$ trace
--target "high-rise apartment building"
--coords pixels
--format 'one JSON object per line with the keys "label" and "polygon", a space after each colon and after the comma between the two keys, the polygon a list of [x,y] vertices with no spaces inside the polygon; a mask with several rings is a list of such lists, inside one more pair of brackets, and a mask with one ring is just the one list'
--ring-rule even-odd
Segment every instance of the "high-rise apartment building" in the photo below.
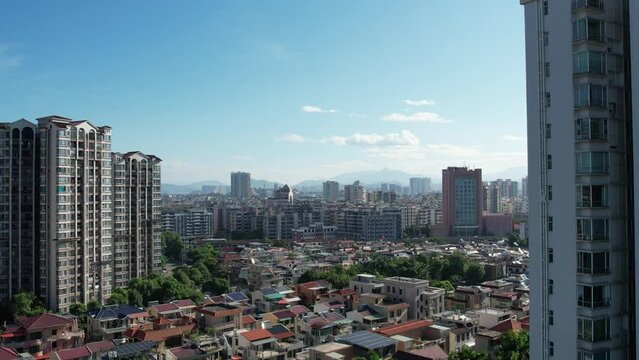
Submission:
{"label": "high-rise apartment building", "polygon": [[164,213],[161,215],[162,221],[162,232],[168,231],[177,233],[181,238],[188,238],[210,236],[214,235],[213,225],[214,221],[213,213],[207,210],[201,209],[194,209],[187,212],[178,212]]}
{"label": "high-rise apartment building", "polygon": [[634,0],[576,0],[570,1],[520,0],[525,9],[527,69],[528,139],[529,174],[528,181],[531,288],[530,359],[637,359],[637,335],[636,236],[638,223],[635,219],[638,209],[634,196],[639,188],[633,169],[639,168],[639,115],[639,2]]}
{"label": "high-rise apartment building", "polygon": [[481,235],[482,212],[483,204],[482,200],[483,188],[481,169],[469,169],[466,167],[449,167],[442,171],[443,190],[442,194],[443,200],[443,207],[444,217],[443,222],[445,231],[451,236]]}
{"label": "high-rise apartment building", "polygon": [[160,159],[153,155],[147,155],[137,151],[124,154],[120,153],[112,153],[113,211],[114,243],[114,280],[115,288],[126,286],[131,279],[151,274],[155,270],[161,268],[161,219],[160,215],[161,185]]}
{"label": "high-rise apartment building", "polygon": [[426,177],[417,177],[409,179],[410,189],[410,195],[418,195],[425,194],[431,191],[431,179]]}
{"label": "high-rise apartment building", "polygon": [[231,172],[231,196],[237,199],[243,200],[249,198],[251,194],[251,178],[250,173],[242,172]]}
{"label": "high-rise apartment building", "polygon": [[[5,301],[20,291],[32,291],[38,294],[51,309],[67,312],[70,304],[92,300],[105,301],[117,285],[114,267],[120,243],[114,241],[115,227],[121,219],[114,217],[114,194],[118,194],[118,188],[114,187],[111,145],[111,128],[107,126],[97,127],[87,121],[75,121],[57,115],[37,119],[37,125],[25,120],[0,124],[0,237],[0,300]],[[146,221],[150,221],[149,227],[153,228],[153,218],[159,223],[159,159],[154,157],[157,170],[147,175],[138,174],[131,176],[140,180],[150,178],[158,180],[149,187],[153,193],[146,209],[136,212],[134,217],[123,220],[134,229],[135,235],[122,241],[141,242],[148,234]],[[147,205],[142,195],[128,198],[129,207]],[[144,243],[148,250],[160,242]]]}
{"label": "high-rise apartment building", "polygon": [[344,193],[345,201],[354,203],[359,202],[366,202],[366,192],[365,188],[361,185],[359,181],[355,181],[352,185],[345,185],[344,189]]}
{"label": "high-rise apartment building", "polygon": [[525,199],[529,198],[528,197],[528,193],[527,195],[528,189],[528,178],[527,176],[522,178],[522,182],[521,197]]}
{"label": "high-rise apartment building", "polygon": [[36,260],[35,255],[39,253],[38,231],[39,217],[34,215],[39,207],[38,198],[34,195],[38,190],[37,185],[40,171],[38,167],[39,145],[36,140],[37,130],[35,125],[25,120],[21,120],[13,123],[0,123],[0,302],[7,303],[12,296],[21,291],[37,292],[40,279],[40,265]]}
{"label": "high-rise apartment building", "polygon": [[335,181],[327,181],[323,183],[323,194],[324,200],[329,201],[335,201],[338,199],[339,195],[339,183]]}

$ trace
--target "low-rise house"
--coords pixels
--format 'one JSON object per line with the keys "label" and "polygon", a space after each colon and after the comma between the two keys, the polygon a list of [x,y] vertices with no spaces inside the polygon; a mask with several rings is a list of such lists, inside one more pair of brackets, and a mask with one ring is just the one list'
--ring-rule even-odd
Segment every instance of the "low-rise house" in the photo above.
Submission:
{"label": "low-rise house", "polygon": [[193,310],[198,314],[198,324],[200,329],[212,332],[218,336],[227,331],[243,328],[242,319],[242,308],[227,304],[210,304],[197,307]]}
{"label": "low-rise house", "polygon": [[178,300],[165,304],[160,304],[149,306],[148,311],[150,315],[156,318],[164,318],[170,320],[174,320],[179,319],[183,317],[193,317],[193,311],[196,305],[191,299],[187,299],[185,300]]}
{"label": "low-rise house", "polygon": [[87,312],[87,330],[91,339],[98,340],[112,340],[118,342],[124,341],[123,333],[130,328],[136,328],[147,322],[149,315],[144,309],[131,305],[106,305],[98,309]]}
{"label": "low-rise house", "polygon": [[491,294],[490,299],[490,305],[492,308],[505,309],[510,309],[516,305],[519,297],[516,292],[501,292],[499,293],[495,293]]}
{"label": "low-rise house", "polygon": [[394,355],[394,359],[399,360],[447,360],[448,356],[444,350],[439,346],[434,344],[432,345],[428,345],[418,350],[414,350],[409,352],[399,351]]}
{"label": "low-rise house", "polygon": [[346,305],[343,303],[335,300],[333,301],[329,301],[320,303],[316,303],[313,308],[314,312],[318,313],[325,312],[336,312],[341,314],[344,315],[346,314]]}
{"label": "low-rise house", "polygon": [[389,277],[382,280],[384,286],[381,293],[386,295],[394,302],[404,302],[409,305],[408,312],[408,319],[420,319],[427,318],[444,311],[444,304],[445,290],[443,289],[429,286],[429,281],[415,278],[397,277]]}
{"label": "low-rise house", "polygon": [[208,358],[209,354],[205,351],[197,347],[185,346],[171,348],[166,350],[164,356],[164,360],[193,360],[204,359]]}
{"label": "low-rise house", "polygon": [[454,310],[458,310],[462,312],[465,312],[469,310],[477,310],[489,306],[489,300],[490,288],[483,288],[479,286],[458,286],[453,293],[448,295],[445,300],[445,305],[446,309]]}
{"label": "low-rise house", "polygon": [[357,274],[349,283],[349,288],[357,292],[362,294],[371,293],[381,293],[384,286],[384,284],[376,280],[376,278],[374,275],[366,274]]}
{"label": "low-rise house", "polygon": [[274,359],[286,359],[286,350],[278,346],[277,340],[267,329],[256,329],[254,330],[246,331],[239,334],[237,338],[237,348],[238,354],[241,354],[243,360]]}
{"label": "low-rise house", "polygon": [[427,329],[434,323],[429,320],[414,320],[408,321],[394,325],[385,326],[378,329],[373,332],[383,335],[387,337],[392,337],[398,335],[404,336],[413,339],[419,340],[423,340],[426,336]]}
{"label": "low-rise house", "polygon": [[269,321],[273,325],[279,324],[294,332],[295,330],[295,318],[297,317],[294,313],[289,310],[282,310],[274,312],[262,314],[262,321]]}
{"label": "low-rise house", "polygon": [[501,333],[497,331],[494,331],[486,329],[479,329],[475,335],[475,350],[486,353],[490,359],[494,359],[496,350],[500,344]]}
{"label": "low-rise house", "polygon": [[302,304],[308,306],[312,306],[321,300],[321,296],[327,296],[330,285],[326,282],[322,280],[318,281],[313,281],[295,285],[295,291],[298,297],[300,297]]}
{"label": "low-rise house", "polygon": [[57,315],[49,313],[46,313],[31,317],[22,317],[17,319],[16,324],[5,327],[0,335],[0,345],[5,347],[12,348],[19,353],[27,352],[36,357],[41,357],[55,351],[72,348],[76,347],[84,342],[84,332],[79,329],[76,318]]}
{"label": "low-rise house", "polygon": [[369,331],[359,331],[336,338],[338,342],[353,346],[353,352],[355,356],[362,356],[366,357],[372,350],[384,358],[392,356],[397,350],[397,341]]}
{"label": "low-rise house", "polygon": [[497,293],[510,292],[514,291],[515,286],[516,285],[511,282],[509,282],[499,279],[500,280],[486,281],[481,284],[482,287],[490,288],[492,293],[493,294]]}
{"label": "low-rise house", "polygon": [[157,353],[156,346],[156,342],[152,341],[139,341],[141,342],[127,343],[117,345],[109,351],[109,360],[112,356],[119,360],[122,359],[124,360],[129,359],[140,359],[147,358],[152,355]]}
{"label": "low-rise house", "polygon": [[184,325],[176,325],[168,319],[158,318],[154,322],[146,324],[136,329],[129,329],[123,334],[132,342],[136,342],[151,341],[157,344],[158,350],[162,352],[167,348],[171,347],[182,346],[185,336],[197,329],[197,325],[195,322]]}
{"label": "low-rise house", "polygon": [[102,341],[92,342],[83,346],[52,352],[50,358],[53,360],[86,360],[101,359],[105,355],[107,355],[109,351],[115,347],[115,345],[112,341],[104,340]]}
{"label": "low-rise house", "polygon": [[327,342],[329,343],[322,344],[308,348],[309,356],[309,360],[348,360],[354,358],[353,350],[353,346],[348,344],[341,343],[335,342]]}

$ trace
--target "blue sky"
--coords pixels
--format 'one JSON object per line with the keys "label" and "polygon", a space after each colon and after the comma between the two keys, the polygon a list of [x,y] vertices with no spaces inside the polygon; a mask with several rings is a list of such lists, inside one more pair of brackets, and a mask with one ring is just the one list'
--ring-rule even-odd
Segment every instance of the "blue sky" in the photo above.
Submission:
{"label": "blue sky", "polygon": [[439,178],[442,166],[465,165],[480,167],[488,174],[526,165],[523,9],[516,1],[427,0],[413,1],[360,0],[270,1],[69,1],[4,1],[0,3],[0,122],[55,114],[114,127],[113,148],[117,151],[140,150],[163,158],[163,182],[184,183],[212,179],[228,182],[230,170],[251,171],[253,177],[292,183],[310,179],[320,179],[347,172],[390,168]]}

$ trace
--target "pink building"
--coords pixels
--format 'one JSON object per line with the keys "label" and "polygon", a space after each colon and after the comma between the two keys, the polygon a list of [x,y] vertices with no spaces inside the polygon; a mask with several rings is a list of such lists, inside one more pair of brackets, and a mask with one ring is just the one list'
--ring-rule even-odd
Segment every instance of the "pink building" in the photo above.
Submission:
{"label": "pink building", "polygon": [[466,167],[449,167],[442,171],[443,205],[443,220],[444,230],[447,231],[449,236],[470,236],[482,234],[482,195],[483,189],[481,169],[469,169]]}

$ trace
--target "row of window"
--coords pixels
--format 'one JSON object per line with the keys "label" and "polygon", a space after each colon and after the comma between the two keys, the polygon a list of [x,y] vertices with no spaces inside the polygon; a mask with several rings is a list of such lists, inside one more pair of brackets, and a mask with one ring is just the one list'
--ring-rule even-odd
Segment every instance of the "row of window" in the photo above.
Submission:
{"label": "row of window", "polygon": [[[584,152],[576,152],[576,173],[579,175],[594,174],[592,175],[603,174],[607,174],[609,166],[609,156],[608,152],[596,151],[588,151]],[[552,155],[548,153],[546,163],[547,169],[552,169],[553,164],[552,159]]]}

